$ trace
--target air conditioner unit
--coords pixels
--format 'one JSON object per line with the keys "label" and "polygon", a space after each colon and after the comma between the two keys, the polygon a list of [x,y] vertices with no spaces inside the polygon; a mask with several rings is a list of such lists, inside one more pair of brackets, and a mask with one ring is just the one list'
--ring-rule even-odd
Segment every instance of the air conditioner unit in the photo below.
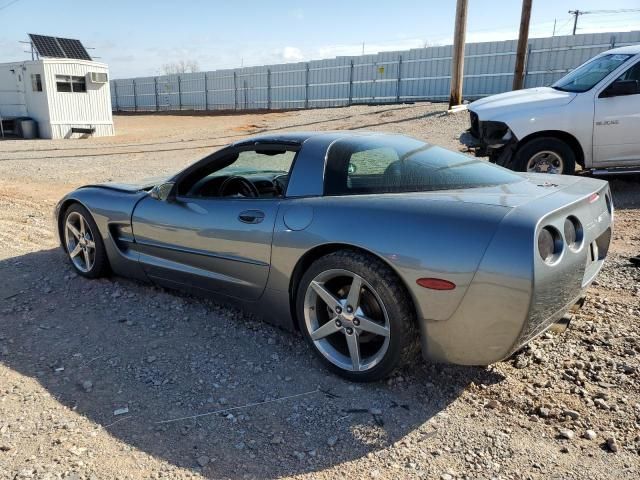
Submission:
{"label": "air conditioner unit", "polygon": [[108,78],[107,73],[99,72],[90,72],[86,75],[88,76],[88,80],[92,83],[101,84],[106,83],[108,82]]}

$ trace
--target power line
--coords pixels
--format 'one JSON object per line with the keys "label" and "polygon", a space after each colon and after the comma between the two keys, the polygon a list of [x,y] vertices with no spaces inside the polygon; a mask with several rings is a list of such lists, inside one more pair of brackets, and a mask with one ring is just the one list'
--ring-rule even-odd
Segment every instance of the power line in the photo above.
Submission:
{"label": "power line", "polygon": [[607,9],[598,10],[582,11],[577,9],[575,10],[569,10],[568,13],[574,16],[574,22],[573,26],[572,35],[576,34],[579,16],[588,14],[605,15],[615,14],[628,13],[640,12],[640,9],[615,9],[605,10]]}
{"label": "power line", "polygon": [[14,4],[20,1],[21,0],[12,0],[2,6],[0,6],[0,11],[5,9]]}
{"label": "power line", "polygon": [[614,14],[627,13],[640,12],[640,9],[618,9],[616,10],[595,10],[585,11],[581,12],[584,14]]}

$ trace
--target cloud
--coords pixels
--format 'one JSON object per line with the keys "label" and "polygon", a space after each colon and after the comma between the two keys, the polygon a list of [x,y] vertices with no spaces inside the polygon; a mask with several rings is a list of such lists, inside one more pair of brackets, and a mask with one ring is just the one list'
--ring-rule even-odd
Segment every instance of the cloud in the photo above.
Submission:
{"label": "cloud", "polygon": [[282,54],[282,59],[286,62],[296,62],[301,61],[305,59],[305,57],[300,49],[296,47],[287,46],[283,49]]}
{"label": "cloud", "polygon": [[[424,39],[416,38],[408,38],[395,41],[375,43],[364,43],[364,50],[365,54],[374,54],[379,52],[398,51],[424,47],[426,42]],[[363,43],[356,44],[348,44],[324,45],[312,50],[310,57],[313,59],[331,58],[337,56],[350,56],[361,55],[363,51]]]}

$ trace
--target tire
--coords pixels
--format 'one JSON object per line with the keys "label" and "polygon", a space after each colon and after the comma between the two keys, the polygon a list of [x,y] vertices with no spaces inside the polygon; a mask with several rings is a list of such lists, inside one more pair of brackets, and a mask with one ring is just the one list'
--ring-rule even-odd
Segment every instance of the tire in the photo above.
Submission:
{"label": "tire", "polygon": [[[352,381],[365,382],[381,380],[397,369],[415,360],[420,350],[419,335],[413,302],[396,274],[386,265],[374,256],[350,250],[341,250],[322,257],[315,261],[302,276],[296,295],[296,313],[300,329],[309,345],[324,365],[333,372]],[[355,297],[350,294],[352,285],[360,285],[356,311],[348,309]],[[359,360],[357,369],[352,350],[358,344]],[[322,294],[329,292],[330,298]]]}
{"label": "tire", "polygon": [[[514,157],[513,164],[514,170],[524,172],[553,173],[560,173],[568,175],[574,175],[576,167],[576,155],[572,148],[564,141],[554,137],[539,137],[527,142],[518,149]],[[539,156],[540,169],[549,168],[549,171],[539,170],[530,170],[531,165],[530,162],[535,162],[535,156]],[[558,159],[561,165],[557,166]],[[554,171],[554,166],[557,171]]]}
{"label": "tire", "polygon": [[74,203],[65,211],[61,228],[61,239],[67,258],[77,273],[87,278],[96,278],[104,276],[109,272],[109,264],[103,241],[96,223],[86,208],[79,204]]}

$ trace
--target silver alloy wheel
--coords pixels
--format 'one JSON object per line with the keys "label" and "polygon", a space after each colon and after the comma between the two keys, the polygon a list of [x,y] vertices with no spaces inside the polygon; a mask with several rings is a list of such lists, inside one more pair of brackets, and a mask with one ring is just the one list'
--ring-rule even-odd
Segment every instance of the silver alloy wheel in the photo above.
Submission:
{"label": "silver alloy wheel", "polygon": [[87,274],[93,267],[95,262],[96,248],[93,233],[90,226],[84,217],[79,212],[71,212],[66,218],[64,231],[66,248],[70,258],[77,269]]}
{"label": "silver alloy wheel", "polygon": [[389,316],[379,295],[368,282],[355,273],[340,269],[333,269],[322,272],[312,280],[306,292],[304,302],[304,319],[307,330],[316,347],[324,357],[339,368],[350,371],[366,371],[372,369],[382,361],[389,347],[390,331]]}
{"label": "silver alloy wheel", "polygon": [[562,174],[564,170],[564,162],[561,156],[555,152],[551,151],[540,151],[531,157],[527,163],[526,170],[531,173],[539,173]]}

